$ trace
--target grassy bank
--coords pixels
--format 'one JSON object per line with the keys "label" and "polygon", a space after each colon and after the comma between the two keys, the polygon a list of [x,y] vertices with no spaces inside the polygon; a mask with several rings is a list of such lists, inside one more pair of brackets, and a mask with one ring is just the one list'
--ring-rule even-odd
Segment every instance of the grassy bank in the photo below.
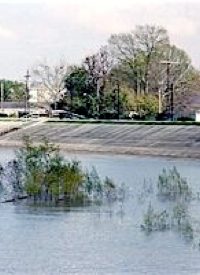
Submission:
{"label": "grassy bank", "polygon": [[200,122],[190,121],[183,121],[185,122],[179,121],[146,121],[120,120],[69,120],[49,119],[46,123],[68,124],[100,124],[119,125],[170,125],[195,126],[200,126]]}

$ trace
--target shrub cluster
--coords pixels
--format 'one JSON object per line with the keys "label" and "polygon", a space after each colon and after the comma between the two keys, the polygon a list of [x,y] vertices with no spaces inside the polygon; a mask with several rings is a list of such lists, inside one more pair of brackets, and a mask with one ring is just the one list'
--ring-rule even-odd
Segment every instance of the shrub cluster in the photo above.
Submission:
{"label": "shrub cluster", "polygon": [[187,182],[180,174],[177,170],[175,166],[173,169],[169,169],[169,172],[165,169],[163,169],[162,174],[159,175],[158,180],[157,189],[158,187],[158,196],[167,199],[175,201],[179,199],[180,200],[190,200],[192,195],[191,189],[189,187]]}
{"label": "shrub cluster", "polygon": [[194,231],[192,226],[191,219],[188,209],[189,203],[192,198],[192,192],[186,180],[187,179],[182,178],[180,174],[175,167],[168,170],[164,169],[158,178],[157,191],[157,197],[163,201],[161,202],[168,202],[166,210],[159,211],[155,211],[150,203],[146,212],[143,218],[143,223],[141,226],[142,229],[147,232],[171,230],[172,229],[179,232],[186,238],[193,239],[194,235]]}
{"label": "shrub cluster", "polygon": [[27,194],[28,200],[29,200],[35,203],[51,203],[56,204],[62,201],[67,204],[79,204],[88,203],[95,200],[102,201],[103,199],[112,200],[112,201],[116,199],[116,189],[115,185],[111,179],[107,178],[103,181],[99,177],[94,167],[91,172],[83,170],[79,161],[74,160],[72,161],[66,161],[61,155],[58,147],[51,144],[46,140],[41,144],[37,146],[33,145],[30,139],[26,137],[24,140],[24,147],[17,151],[15,159],[7,164],[8,167],[2,168],[2,175],[7,176],[8,178],[8,185],[11,190],[12,197],[16,199]]}

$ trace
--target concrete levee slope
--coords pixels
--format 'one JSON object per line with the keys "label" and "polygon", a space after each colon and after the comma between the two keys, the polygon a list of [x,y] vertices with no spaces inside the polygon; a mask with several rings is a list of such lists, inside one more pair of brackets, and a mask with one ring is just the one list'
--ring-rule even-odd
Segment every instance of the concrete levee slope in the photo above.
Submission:
{"label": "concrete levee slope", "polygon": [[149,155],[177,157],[183,157],[200,158],[200,126],[164,125],[138,125],[86,124],[80,124],[76,123],[72,124],[64,123],[45,123],[36,125],[32,127],[21,129],[13,133],[12,132],[0,137],[0,146],[21,146],[23,136],[26,135],[30,136],[35,143],[40,143],[45,136],[50,142],[58,144],[63,150],[70,151],[76,151],[126,154]]}

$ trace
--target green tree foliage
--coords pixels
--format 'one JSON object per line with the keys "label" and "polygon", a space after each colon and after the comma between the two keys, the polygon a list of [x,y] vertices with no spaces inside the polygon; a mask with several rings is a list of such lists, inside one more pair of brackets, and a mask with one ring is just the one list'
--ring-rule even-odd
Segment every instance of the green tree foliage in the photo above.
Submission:
{"label": "green tree foliage", "polygon": [[158,98],[154,95],[148,94],[150,95],[145,95],[136,97],[135,100],[135,108],[134,108],[139,114],[142,118],[154,117],[158,112]]}
{"label": "green tree foliage", "polygon": [[83,67],[85,66],[78,67],[76,66],[71,68],[71,72],[65,79],[65,86],[67,89],[67,96],[65,97],[65,101],[67,105],[71,111],[79,114],[84,115],[87,117],[91,117],[95,116],[96,110],[96,95],[95,88],[89,80],[90,75],[89,77],[88,71]]}
{"label": "green tree foliage", "polygon": [[[144,89],[147,94],[149,91],[149,78],[151,62],[152,63],[154,62],[154,58],[158,55],[160,47],[162,47],[169,44],[169,37],[167,31],[163,28],[159,26],[147,25],[143,25],[145,26],[136,26],[136,28],[134,32],[134,35],[136,47],[138,57],[136,57],[136,59],[137,65],[141,67],[143,72],[144,78]],[[142,67],[141,65],[143,65],[143,69]]]}
{"label": "green tree foliage", "polygon": [[[190,105],[190,99],[195,91],[197,91],[200,83],[199,78],[199,72],[196,71],[192,65],[191,60],[185,51],[170,43],[170,40],[166,29],[159,26],[147,25],[142,26],[137,26],[133,32],[116,34],[112,35],[108,41],[109,48],[115,61],[115,72],[118,76],[118,79],[129,87],[133,89],[135,94],[140,96],[144,94],[158,94],[158,90],[161,90],[163,97],[162,96],[163,109],[165,110],[169,104],[169,97],[165,96],[167,93],[167,83],[173,84],[175,109],[174,110],[177,115],[183,110]],[[166,63],[168,60],[173,63],[169,67],[169,73],[167,78],[167,67]]]}
{"label": "green tree foliage", "polygon": [[[167,110],[169,103],[169,92],[167,89],[169,83],[173,84],[175,113],[179,114],[182,110],[186,110],[185,106],[189,105],[189,98],[193,92],[199,89],[200,85],[199,73],[192,65],[191,60],[185,51],[171,44],[167,30],[160,26],[148,25],[139,25],[132,31],[128,33],[113,34],[109,39],[107,47],[101,47],[97,53],[86,57],[80,67],[71,67],[71,72],[66,77],[66,87],[68,91],[66,101],[71,110],[87,117],[100,118],[117,118],[119,112],[121,118],[127,117],[125,112],[130,111],[140,112],[141,117],[149,118],[158,113],[158,89],[162,94],[161,100],[162,100],[163,111]],[[167,74],[167,67],[166,63],[169,59],[172,63]],[[120,88],[119,98],[116,90],[117,84]]]}
{"label": "green tree foliage", "polygon": [[65,86],[69,92],[71,96],[75,97],[77,96],[81,97],[82,96],[88,91],[87,84],[88,75],[87,72],[83,66],[77,67],[79,66],[75,66],[71,67],[71,73],[65,77]]}
{"label": "green tree foliage", "polygon": [[114,57],[118,63],[119,69],[122,70],[123,74],[126,75],[126,81],[130,80],[130,85],[133,85],[134,90],[138,92],[143,91],[147,92],[150,91],[149,82],[150,68],[156,57],[160,51],[161,46],[169,44],[169,38],[166,30],[159,26],[143,25],[145,26],[137,26],[135,30],[129,33],[123,34],[116,34],[111,36],[108,42],[111,51]]}
{"label": "green tree foliage", "polygon": [[2,79],[4,80],[0,80],[1,84],[2,82],[3,93],[3,97],[4,101],[24,101],[25,99],[25,84],[20,82],[8,80]]}
{"label": "green tree foliage", "polygon": [[90,56],[87,56],[80,67],[73,67],[71,72],[65,79],[65,85],[68,91],[68,97],[67,101],[72,111],[85,115],[88,117],[99,117],[102,112],[103,105],[103,101],[106,91],[106,87],[108,79],[112,64],[108,51],[106,47],[102,47],[97,53]]}

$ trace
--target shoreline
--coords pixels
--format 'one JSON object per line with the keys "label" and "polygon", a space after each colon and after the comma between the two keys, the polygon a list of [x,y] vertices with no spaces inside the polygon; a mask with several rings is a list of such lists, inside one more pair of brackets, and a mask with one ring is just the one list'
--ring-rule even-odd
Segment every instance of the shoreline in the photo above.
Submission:
{"label": "shoreline", "polygon": [[[68,153],[75,154],[86,154],[90,155],[99,154],[97,155],[127,156],[132,157],[130,156],[146,157],[159,158],[180,159],[191,160],[195,160],[200,161],[200,152],[191,150],[187,150],[190,148],[178,149],[168,148],[164,150],[162,148],[140,147],[125,147],[107,146],[103,146],[83,144],[75,144],[69,143],[71,144],[53,142],[49,141],[59,147],[61,151]],[[0,148],[14,149],[23,148],[23,141],[13,141],[0,140]],[[42,143],[39,142],[33,142],[34,145],[38,145]]]}

